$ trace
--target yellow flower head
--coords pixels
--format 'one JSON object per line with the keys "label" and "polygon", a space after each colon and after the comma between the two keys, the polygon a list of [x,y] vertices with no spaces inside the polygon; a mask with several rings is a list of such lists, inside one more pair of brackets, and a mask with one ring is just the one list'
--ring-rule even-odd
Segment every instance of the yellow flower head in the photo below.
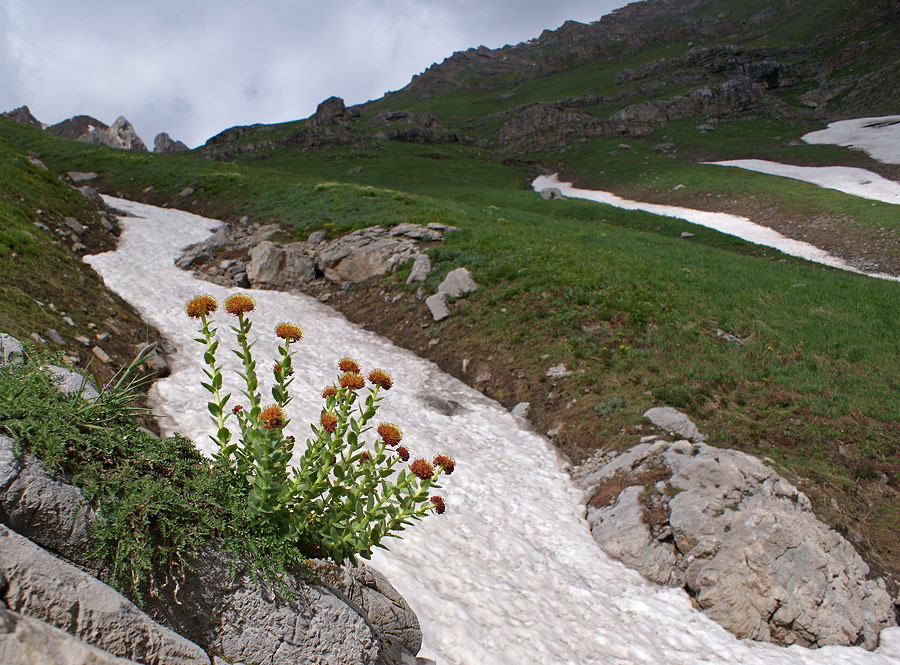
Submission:
{"label": "yellow flower head", "polygon": [[203,318],[216,311],[218,307],[217,301],[212,296],[204,294],[193,298],[186,304],[185,309],[186,314],[191,318]]}
{"label": "yellow flower head", "polygon": [[280,338],[290,342],[300,341],[303,336],[303,332],[299,325],[286,322],[282,322],[275,326],[275,334]]}
{"label": "yellow flower head", "polygon": [[237,293],[231,295],[224,300],[224,310],[228,313],[237,316],[253,311],[255,307],[255,300],[249,295],[242,293]]}

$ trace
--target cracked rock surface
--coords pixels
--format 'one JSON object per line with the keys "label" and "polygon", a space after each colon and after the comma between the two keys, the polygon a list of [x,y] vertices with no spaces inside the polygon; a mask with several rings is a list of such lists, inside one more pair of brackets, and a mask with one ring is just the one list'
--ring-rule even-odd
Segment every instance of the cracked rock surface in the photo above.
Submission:
{"label": "cracked rock surface", "polygon": [[875,648],[880,630],[895,625],[891,601],[882,580],[866,580],[869,569],[848,541],[817,519],[807,497],[759,460],[742,452],[711,447],[701,442],[656,440],[643,443],[618,456],[596,456],[572,472],[576,482],[588,492],[587,515],[593,536],[606,552],[656,582],[685,588],[702,611],[738,637],[804,646],[855,645]]}

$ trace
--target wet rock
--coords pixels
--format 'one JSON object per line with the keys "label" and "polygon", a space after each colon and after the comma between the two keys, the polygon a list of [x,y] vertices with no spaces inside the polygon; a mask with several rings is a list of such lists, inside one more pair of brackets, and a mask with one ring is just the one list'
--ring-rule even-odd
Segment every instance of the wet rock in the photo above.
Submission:
{"label": "wet rock", "polygon": [[646,411],[643,415],[646,418],[654,425],[660,428],[696,442],[701,442],[705,441],[705,436],[701,434],[693,422],[684,414],[671,407],[655,407]]}
{"label": "wet rock", "polygon": [[612,457],[598,455],[572,471],[574,481],[586,490],[589,497],[587,515],[593,536],[605,551],[656,582],[685,587],[708,616],[739,637],[807,646],[863,644],[874,649],[880,630],[895,623],[883,581],[867,580],[868,567],[845,539],[816,519],[807,497],[757,459],[746,454],[682,440],[671,443],[659,440],[637,445],[625,454]]}

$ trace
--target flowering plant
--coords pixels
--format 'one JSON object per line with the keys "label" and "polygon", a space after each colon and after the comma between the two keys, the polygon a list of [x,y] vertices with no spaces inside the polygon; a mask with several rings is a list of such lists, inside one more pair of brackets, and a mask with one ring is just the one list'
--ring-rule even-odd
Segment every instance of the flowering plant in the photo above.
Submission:
{"label": "flowering plant", "polygon": [[[205,380],[202,384],[211,395],[207,408],[217,433],[211,437],[217,445],[214,462],[226,467],[247,492],[248,509],[306,551],[353,563],[357,554],[367,559],[385,537],[394,537],[408,525],[429,512],[444,513],[445,505],[441,495],[428,496],[442,473],[451,475],[456,465],[448,455],[437,455],[432,462],[416,458],[406,469],[399,466],[409,460],[409,450],[400,444],[403,432],[393,423],[380,423],[376,430],[378,438],[368,450],[363,437],[369,430],[384,394],[393,384],[390,374],[374,368],[365,379],[358,363],[349,357],[339,360],[337,381],[322,391],[324,403],[318,425],[312,424],[314,438],[307,440],[299,465],[288,472],[295,439],[283,433],[289,421],[284,409],[291,400],[289,389],[294,375],[292,343],[302,340],[302,330],[294,323],[279,323],[274,332],[283,341],[278,349],[279,357],[274,366],[273,404],[263,407],[249,335],[253,323],[245,316],[256,308],[254,300],[247,294],[231,294],[224,302],[224,310],[238,319],[234,330],[239,348],[234,351],[243,363],[239,375],[246,386],[241,392],[248,404],[226,409],[232,395],[223,393],[222,365],[216,362],[218,341],[209,317],[219,306],[208,294],[193,298],[184,309],[189,317],[201,320],[200,336],[196,340],[204,345]],[[234,416],[241,434],[234,442],[227,421]]]}

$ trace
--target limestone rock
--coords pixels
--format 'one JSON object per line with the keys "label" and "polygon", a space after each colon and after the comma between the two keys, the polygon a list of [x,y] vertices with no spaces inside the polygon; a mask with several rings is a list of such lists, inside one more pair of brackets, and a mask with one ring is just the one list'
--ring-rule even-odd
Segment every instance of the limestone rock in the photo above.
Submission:
{"label": "limestone rock", "polygon": [[167,133],[163,132],[156,135],[154,142],[154,148],[153,152],[157,154],[165,154],[175,152],[184,152],[189,150],[188,146],[179,140],[173,140]]}
{"label": "limestone rock", "polygon": [[449,272],[438,287],[438,292],[443,293],[452,298],[457,298],[463,295],[476,291],[478,287],[467,268],[458,268]]}
{"label": "limestone rock", "polygon": [[96,179],[99,175],[95,172],[83,172],[69,171],[66,175],[71,182],[76,184]]}
{"label": "limestone rock", "polygon": [[294,243],[286,245],[281,245],[268,241],[263,241],[251,250],[246,272],[247,277],[251,284],[256,287],[278,289],[290,288],[295,285],[308,282],[315,279],[316,274],[314,262],[304,252],[301,243]]}
{"label": "limestone rock", "polygon": [[135,151],[147,151],[146,147],[128,120],[121,116],[110,126],[90,116],[78,115],[47,128],[50,132],[62,137],[82,142]]}
{"label": "limestone rock", "polygon": [[416,257],[419,253],[414,240],[405,235],[393,235],[383,227],[377,226],[352,232],[334,240],[316,251],[316,266],[328,280],[338,283],[359,282],[391,272],[398,266]]}
{"label": "limestone rock", "polygon": [[406,281],[406,284],[410,284],[424,281],[426,279],[432,268],[430,258],[425,254],[418,254],[414,260],[409,274]]}
{"label": "limestone rock", "polygon": [[13,612],[0,603],[0,663],[7,665],[105,665],[137,665],[134,661],[123,659],[90,645],[75,638],[64,631],[42,621]]}
{"label": "limestone rock", "polygon": [[671,407],[655,407],[646,411],[643,416],[651,421],[652,424],[660,428],[695,442],[701,442],[705,441],[705,436],[701,434],[694,423],[684,414]]}
{"label": "limestone rock", "polygon": [[13,337],[4,333],[0,333],[0,366],[10,364],[17,364],[23,361],[23,352],[21,343]]}
{"label": "limestone rock", "polygon": [[540,196],[542,200],[565,199],[559,188],[553,187],[548,187],[550,188],[545,188],[540,191]]}
{"label": "limestone rock", "polygon": [[447,294],[441,291],[439,291],[425,299],[425,303],[433,317],[434,321],[440,321],[448,317],[450,314],[449,308],[446,301],[447,299]]}
{"label": "limestone rock", "polygon": [[11,438],[0,433],[0,521],[44,548],[94,571],[100,570],[101,564],[89,557],[91,546],[87,535],[90,524],[96,520],[96,514],[85,502],[82,492],[76,487],[50,475],[33,456],[16,451]]}
{"label": "limestone rock", "polygon": [[99,397],[99,391],[92,383],[76,371],[61,366],[48,365],[45,370],[52,375],[53,381],[59,390],[67,395],[76,394],[87,401],[92,402]]}
{"label": "limestone rock", "polygon": [[150,619],[120,594],[83,571],[53,556],[22,536],[4,526],[0,526],[0,578],[4,586],[3,600],[10,609],[53,625],[112,654],[152,665],[185,664],[209,665],[209,660],[204,651],[179,635]]}
{"label": "limestone rock", "polygon": [[587,518],[594,537],[605,551],[656,582],[686,587],[706,614],[740,638],[813,646],[862,644],[874,649],[881,629],[895,624],[891,602],[882,581],[866,580],[869,569],[847,541],[816,518],[807,497],[756,458],[736,451],[713,448],[703,443],[657,441],[640,444],[618,457],[597,456],[572,472],[575,480],[589,495]]}

